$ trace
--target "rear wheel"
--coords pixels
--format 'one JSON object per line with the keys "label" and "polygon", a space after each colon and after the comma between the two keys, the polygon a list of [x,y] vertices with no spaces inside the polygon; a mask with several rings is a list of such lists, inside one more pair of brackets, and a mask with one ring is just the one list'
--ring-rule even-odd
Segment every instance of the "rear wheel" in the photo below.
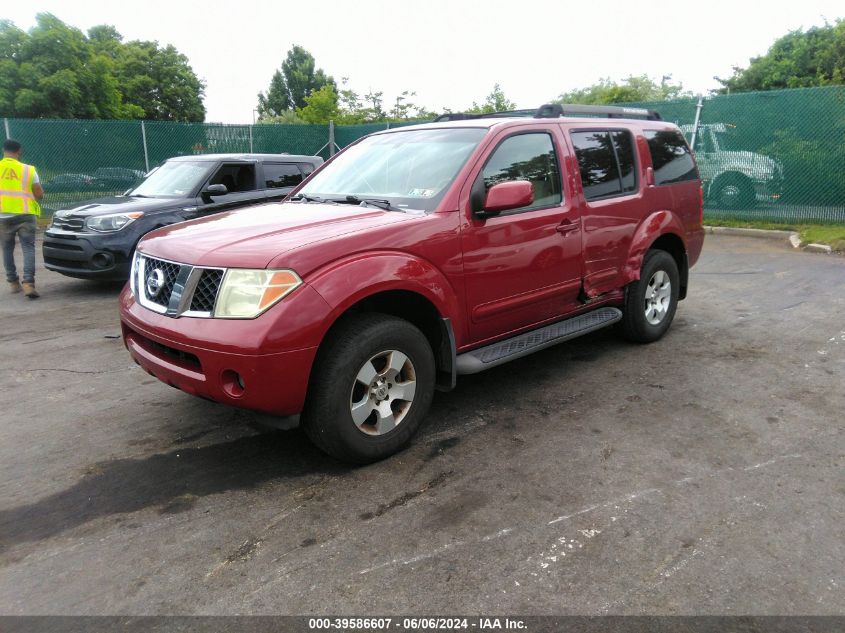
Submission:
{"label": "rear wheel", "polygon": [[368,463],[382,459],[400,450],[413,436],[427,412],[432,401],[435,381],[435,364],[431,346],[422,332],[409,322],[392,316],[376,313],[364,313],[351,316],[335,328],[321,348],[312,373],[308,398],[302,419],[305,432],[318,447],[336,458],[353,463]]}
{"label": "rear wheel", "polygon": [[737,209],[743,209],[753,207],[756,200],[754,188],[752,184],[746,177],[736,174],[728,174],[720,178],[714,183],[712,191],[708,197],[716,208],[732,210]]}
{"label": "rear wheel", "polygon": [[673,257],[664,250],[650,250],[645,256],[641,270],[640,279],[626,286],[625,303],[621,325],[623,334],[631,341],[642,343],[649,343],[660,339],[669,328],[674,317],[678,301],[679,283],[679,275],[677,265]]}

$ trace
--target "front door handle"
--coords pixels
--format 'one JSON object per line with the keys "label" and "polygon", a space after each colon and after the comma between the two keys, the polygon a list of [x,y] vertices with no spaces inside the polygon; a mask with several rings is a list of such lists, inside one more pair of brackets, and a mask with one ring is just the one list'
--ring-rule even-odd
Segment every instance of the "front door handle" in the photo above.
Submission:
{"label": "front door handle", "polygon": [[564,220],[557,226],[555,230],[560,233],[564,235],[576,230],[577,230],[579,225],[577,221]]}

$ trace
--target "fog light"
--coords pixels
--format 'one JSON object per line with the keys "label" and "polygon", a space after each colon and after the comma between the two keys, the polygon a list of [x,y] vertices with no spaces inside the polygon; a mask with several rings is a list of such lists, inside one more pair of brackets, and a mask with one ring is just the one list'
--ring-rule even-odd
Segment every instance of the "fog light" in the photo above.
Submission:
{"label": "fog light", "polygon": [[224,370],[221,376],[222,382],[222,387],[225,393],[229,396],[235,398],[241,397],[245,391],[245,384],[242,377],[238,373],[233,370]]}
{"label": "fog light", "polygon": [[109,267],[113,263],[113,258],[109,254],[105,253],[96,253],[92,258],[92,262],[95,267],[102,269]]}

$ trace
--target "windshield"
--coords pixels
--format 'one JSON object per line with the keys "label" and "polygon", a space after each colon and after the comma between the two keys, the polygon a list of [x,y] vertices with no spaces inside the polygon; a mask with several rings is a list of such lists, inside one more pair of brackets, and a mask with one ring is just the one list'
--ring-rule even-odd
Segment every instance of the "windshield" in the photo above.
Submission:
{"label": "windshield", "polygon": [[714,132],[720,151],[741,151],[746,148],[741,146],[739,139],[734,126],[729,126],[723,131],[714,131]]}
{"label": "windshield", "polygon": [[344,199],[348,196],[361,199],[376,198],[389,201],[392,207],[402,210],[433,211],[469,156],[488,131],[481,128],[450,128],[446,129],[410,130],[368,137],[346,151],[319,173],[298,193],[324,199]]}
{"label": "windshield", "polygon": [[184,197],[190,194],[203,182],[214,163],[202,161],[174,161],[165,163],[155,170],[137,187],[128,192],[128,196],[147,197]]}

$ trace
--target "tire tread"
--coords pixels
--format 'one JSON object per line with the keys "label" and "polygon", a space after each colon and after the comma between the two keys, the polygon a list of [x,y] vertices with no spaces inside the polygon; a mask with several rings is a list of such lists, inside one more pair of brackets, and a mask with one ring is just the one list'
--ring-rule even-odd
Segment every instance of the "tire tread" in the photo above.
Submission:
{"label": "tire tread", "polygon": [[[342,461],[359,464],[371,463],[399,450],[410,440],[430,404],[433,395],[434,367],[433,353],[425,336],[412,324],[404,319],[381,313],[359,313],[349,315],[333,329],[319,350],[311,375],[306,403],[302,416],[302,427],[309,439],[321,450]],[[370,450],[356,449],[344,440],[344,434],[338,430],[344,420],[337,420],[336,404],[331,395],[337,387],[338,376],[348,369],[348,359],[353,358],[361,353],[362,342],[383,336],[396,335],[408,337],[428,349],[429,358],[414,359],[419,381],[421,372],[430,372],[430,389],[418,388],[419,399],[415,396],[412,410],[397,428],[403,430],[371,445]]]}

